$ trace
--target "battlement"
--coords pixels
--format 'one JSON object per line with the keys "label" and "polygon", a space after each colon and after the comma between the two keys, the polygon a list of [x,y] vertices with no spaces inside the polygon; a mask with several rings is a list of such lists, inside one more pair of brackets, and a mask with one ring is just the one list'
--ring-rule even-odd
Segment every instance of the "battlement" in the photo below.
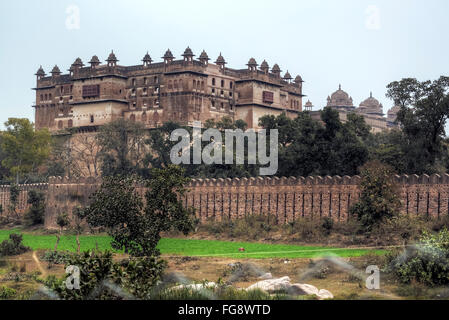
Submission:
{"label": "battlement", "polygon": [[[360,197],[360,176],[310,176],[308,177],[262,177],[215,179],[192,179],[187,186],[187,192],[181,200],[185,206],[195,207],[197,217],[202,221],[243,218],[248,215],[272,215],[274,223],[285,223],[293,221],[300,217],[320,218],[327,217],[343,222],[348,218],[350,208]],[[46,228],[55,228],[57,215],[63,211],[70,215],[75,207],[88,205],[92,194],[97,190],[102,181],[101,178],[89,177],[76,178],[60,177],[50,177],[48,183],[21,185],[17,207],[17,211],[23,214],[29,207],[27,201],[29,189],[38,189],[45,192],[47,202],[45,224]],[[424,175],[396,175],[392,178],[397,184],[403,214],[412,214],[438,218],[449,213],[449,174]],[[0,204],[6,211],[10,203],[10,186],[0,186]],[[144,195],[143,188],[139,192]]]}

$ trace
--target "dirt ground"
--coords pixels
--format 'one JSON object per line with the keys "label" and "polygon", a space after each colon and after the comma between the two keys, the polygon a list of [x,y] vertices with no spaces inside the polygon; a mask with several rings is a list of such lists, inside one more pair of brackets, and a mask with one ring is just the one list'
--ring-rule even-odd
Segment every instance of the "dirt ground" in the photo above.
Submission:
{"label": "dirt ground", "polygon": [[[335,299],[398,299],[447,297],[447,289],[443,295],[434,294],[430,296],[428,291],[421,291],[414,285],[403,288],[401,295],[399,290],[400,286],[389,278],[386,274],[381,273],[380,284],[380,290],[368,290],[365,285],[365,278],[364,273],[367,265],[381,263],[378,257],[370,256],[340,259],[333,261],[346,267],[351,266],[355,268],[351,272],[332,263],[326,262],[321,265],[319,260],[303,259],[235,259],[215,257],[196,257],[162,256],[168,263],[166,274],[176,274],[180,280],[196,282],[209,281],[227,283],[239,288],[245,288],[258,281],[259,274],[271,273],[274,278],[289,276],[292,283],[305,283],[313,285],[319,289],[326,289],[333,293]],[[64,265],[54,265],[49,269],[48,264],[40,259],[43,251],[36,251],[9,258],[0,265],[0,287],[4,286],[15,289],[27,299],[43,285],[35,280],[52,274],[60,278],[65,274]],[[122,259],[123,255],[116,255],[114,259]],[[416,296],[416,292],[421,294],[424,296]]]}

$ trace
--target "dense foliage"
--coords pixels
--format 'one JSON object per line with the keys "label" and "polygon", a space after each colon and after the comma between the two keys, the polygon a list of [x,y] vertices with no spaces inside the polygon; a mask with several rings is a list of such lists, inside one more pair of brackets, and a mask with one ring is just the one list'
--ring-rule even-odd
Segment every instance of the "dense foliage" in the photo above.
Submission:
{"label": "dense foliage", "polygon": [[32,190],[28,191],[28,198],[27,202],[31,205],[27,212],[26,212],[24,216],[25,224],[31,226],[41,224],[44,222],[45,206],[45,196],[44,192],[37,190]]}
{"label": "dense foliage", "polygon": [[59,279],[50,276],[46,281],[46,285],[56,293],[61,298],[67,300],[104,299],[115,299],[120,300],[128,298],[146,298],[156,283],[160,279],[165,268],[165,262],[154,257],[135,257],[118,262],[115,262],[111,252],[101,252],[87,251],[80,254],[67,255],[64,260],[66,267],[71,265],[79,267],[80,273],[80,289],[74,290],[68,289],[65,282],[65,278]]}
{"label": "dense foliage", "polygon": [[391,167],[376,161],[365,164],[361,170],[360,199],[351,207],[350,212],[352,215],[356,215],[366,230],[370,230],[374,225],[378,224],[384,220],[398,215],[401,205],[396,185],[393,180],[394,172]]}
{"label": "dense foliage", "polygon": [[[92,195],[92,203],[84,210],[83,215],[92,227],[104,227],[113,238],[112,246],[116,249],[122,249],[134,256],[151,256],[160,254],[156,248],[161,232],[166,231],[172,228],[186,233],[192,229],[192,209],[184,208],[181,201],[185,191],[184,186],[188,180],[185,176],[182,169],[170,164],[166,169],[151,169],[151,178],[145,181],[130,177],[113,176],[105,178],[100,188]],[[144,203],[138,190],[146,186],[145,201]]]}
{"label": "dense foliage", "polygon": [[390,255],[389,260],[388,270],[394,274],[400,282],[409,283],[416,281],[430,286],[437,285],[447,285],[449,282],[449,233],[447,229],[443,229],[438,233],[434,235],[425,231],[421,238],[416,245],[410,247],[404,252]]}
{"label": "dense foliage", "polygon": [[0,244],[0,256],[8,256],[17,255],[21,254],[30,250],[30,248],[23,245],[22,240],[22,235],[13,233],[9,235],[9,239],[4,240]]}

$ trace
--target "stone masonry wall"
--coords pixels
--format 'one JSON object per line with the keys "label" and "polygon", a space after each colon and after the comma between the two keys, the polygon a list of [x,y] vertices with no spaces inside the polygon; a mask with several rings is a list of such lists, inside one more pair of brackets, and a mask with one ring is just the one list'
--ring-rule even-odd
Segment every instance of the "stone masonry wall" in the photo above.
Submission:
{"label": "stone masonry wall", "polygon": [[[268,177],[224,179],[193,179],[187,187],[189,191],[182,200],[185,205],[195,207],[197,216],[202,222],[211,219],[222,220],[228,218],[234,219],[253,214],[271,215],[273,223],[287,223],[301,217],[310,217],[315,218],[327,216],[339,221],[345,221],[348,217],[349,208],[360,197],[360,176],[328,177],[292,177],[288,178]],[[407,214],[425,215],[437,218],[449,214],[449,174],[440,175],[435,174],[430,176],[404,175],[393,177],[399,186],[399,190],[402,203],[402,213]],[[45,221],[45,227],[54,229],[57,215],[62,211],[71,214],[74,207],[88,204],[90,195],[99,187],[100,180],[91,177],[74,180],[58,177],[52,177],[48,184],[30,185],[21,186],[18,209],[21,214],[29,207],[26,202],[28,190],[35,188],[46,190],[47,198],[47,205]],[[2,186],[0,190],[0,202],[6,210],[9,202],[9,187]]]}

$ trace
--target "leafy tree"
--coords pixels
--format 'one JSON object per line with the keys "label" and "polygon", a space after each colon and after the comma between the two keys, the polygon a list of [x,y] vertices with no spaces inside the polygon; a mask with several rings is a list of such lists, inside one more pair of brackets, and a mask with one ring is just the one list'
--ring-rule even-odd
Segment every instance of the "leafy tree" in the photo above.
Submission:
{"label": "leafy tree", "polygon": [[111,252],[99,252],[87,251],[80,254],[69,255],[65,264],[66,267],[71,265],[79,267],[80,273],[79,289],[68,289],[64,278],[58,279],[53,276],[48,277],[45,282],[46,286],[56,292],[61,299],[68,300],[84,300],[88,299],[105,300],[119,300],[140,298],[141,299],[148,299],[153,288],[162,277],[163,272],[166,267],[166,263],[162,260],[152,257],[133,257],[117,262],[113,261],[113,256]]}
{"label": "leafy tree", "polygon": [[[162,169],[155,168],[151,170],[151,178],[146,181],[139,180],[133,177],[106,177],[99,190],[93,194],[92,203],[84,211],[84,216],[92,227],[104,227],[113,239],[111,246],[116,249],[122,249],[134,256],[152,256],[160,254],[156,247],[162,232],[173,228],[186,233],[192,229],[192,222],[191,218],[192,210],[184,208],[180,200],[185,192],[184,186],[188,179],[184,177],[184,173],[182,169],[172,164]],[[145,195],[145,205],[137,188],[143,184],[148,188]]]}
{"label": "leafy tree", "polygon": [[28,198],[27,202],[31,205],[24,217],[25,223],[28,225],[32,226],[44,223],[45,205],[45,195],[42,191],[36,190],[30,190],[28,193]]}
{"label": "leafy tree", "polygon": [[401,204],[399,199],[397,187],[393,180],[394,171],[388,166],[377,161],[373,161],[368,163],[361,168],[361,195],[359,200],[351,207],[350,212],[352,215],[356,215],[366,231],[370,231],[374,225],[379,225],[383,220],[391,218],[399,214]]}
{"label": "leafy tree", "polygon": [[63,229],[70,224],[70,219],[67,213],[61,213],[57,215],[56,223],[59,227],[59,233],[57,236],[57,242],[56,240],[54,251],[57,251],[57,248],[61,238]]}
{"label": "leafy tree", "polygon": [[24,246],[22,242],[23,238],[22,234],[11,233],[8,237],[10,238],[5,240],[0,243],[0,256],[7,256],[18,255],[28,251],[31,250],[29,247]]}
{"label": "leafy tree", "polygon": [[145,170],[143,166],[144,155],[148,151],[145,145],[146,135],[143,124],[134,122],[126,119],[119,119],[102,126],[96,137],[98,145],[100,146],[99,157],[102,161],[102,166],[101,170],[103,176],[138,174]]}
{"label": "leafy tree", "polygon": [[387,86],[388,90],[386,96],[394,101],[396,105],[400,106],[400,110],[397,115],[397,121],[400,125],[405,138],[403,148],[407,158],[406,169],[409,173],[431,173],[435,171],[434,167],[436,160],[442,156],[444,146],[443,141],[445,134],[445,127],[449,114],[449,77],[441,77],[437,80],[420,82],[415,79],[407,78],[400,81],[392,82]]}
{"label": "leafy tree", "polygon": [[0,147],[4,157],[1,164],[6,167],[15,178],[15,182],[18,184],[22,176],[31,172],[46,161],[50,153],[50,135],[47,129],[34,130],[34,125],[28,119],[10,118],[5,124],[7,130],[1,133]]}

